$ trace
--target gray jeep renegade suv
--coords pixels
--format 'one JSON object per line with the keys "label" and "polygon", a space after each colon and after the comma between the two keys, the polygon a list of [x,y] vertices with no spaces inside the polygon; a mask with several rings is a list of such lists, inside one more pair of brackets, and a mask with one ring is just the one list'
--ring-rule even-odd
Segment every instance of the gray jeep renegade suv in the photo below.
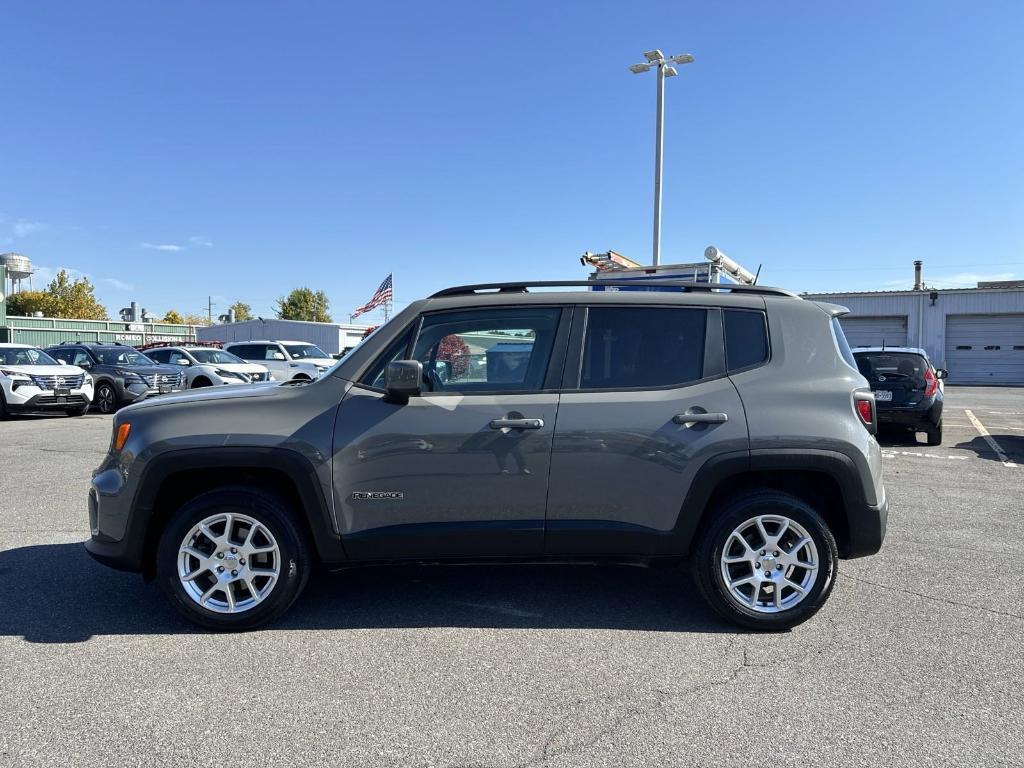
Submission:
{"label": "gray jeep renegade suv", "polygon": [[110,451],[93,477],[89,495],[90,553],[102,562],[156,579],[174,606],[192,621],[217,629],[251,629],[279,616],[295,601],[313,570],[384,561],[465,559],[671,561],[688,562],[701,593],[719,614],[748,628],[783,629],[805,620],[821,607],[835,583],[838,560],[874,554],[882,544],[887,514],[873,399],[835,318],[846,310],[775,289],[656,281],[644,287],[604,280],[602,292],[585,291],[583,282],[484,285],[452,288],[410,305],[316,381],[220,388],[146,401],[116,414]]}

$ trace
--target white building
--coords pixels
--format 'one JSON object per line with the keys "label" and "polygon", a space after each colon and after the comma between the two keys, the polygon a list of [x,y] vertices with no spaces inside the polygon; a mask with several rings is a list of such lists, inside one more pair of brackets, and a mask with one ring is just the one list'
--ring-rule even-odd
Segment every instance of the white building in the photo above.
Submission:
{"label": "white building", "polygon": [[949,289],[922,287],[918,290],[805,294],[805,298],[830,302],[850,308],[851,313],[839,319],[851,346],[911,346],[925,349],[936,366],[948,369],[950,384],[1024,385],[1024,281],[980,283],[977,288]]}

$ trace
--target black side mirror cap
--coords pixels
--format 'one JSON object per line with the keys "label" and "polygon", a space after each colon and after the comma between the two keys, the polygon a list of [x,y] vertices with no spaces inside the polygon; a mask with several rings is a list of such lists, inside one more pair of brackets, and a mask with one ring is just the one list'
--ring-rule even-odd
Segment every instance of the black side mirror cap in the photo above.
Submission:
{"label": "black side mirror cap", "polygon": [[421,362],[414,360],[400,360],[390,362],[385,369],[385,387],[389,402],[405,404],[411,396],[418,396],[421,392],[421,386],[423,374],[423,367]]}

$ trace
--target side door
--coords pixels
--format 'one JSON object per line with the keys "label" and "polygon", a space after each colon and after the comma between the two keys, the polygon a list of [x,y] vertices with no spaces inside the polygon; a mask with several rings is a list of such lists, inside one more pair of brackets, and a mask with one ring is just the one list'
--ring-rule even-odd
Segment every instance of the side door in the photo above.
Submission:
{"label": "side door", "polygon": [[577,308],[554,440],[547,517],[546,551],[550,554],[657,554],[677,551],[676,529],[685,497],[700,466],[710,457],[732,453],[741,462],[748,454],[748,433],[743,405],[730,379],[726,376],[721,310],[709,306],[604,305]]}
{"label": "side door", "polygon": [[[427,313],[374,362],[344,398],[337,415],[334,448],[335,503],[346,550],[355,559],[410,557],[535,555],[542,553],[549,467],[561,376],[571,311],[558,306],[524,306]],[[403,404],[389,401],[383,388],[386,363],[400,359],[417,359],[424,365],[423,391]]]}

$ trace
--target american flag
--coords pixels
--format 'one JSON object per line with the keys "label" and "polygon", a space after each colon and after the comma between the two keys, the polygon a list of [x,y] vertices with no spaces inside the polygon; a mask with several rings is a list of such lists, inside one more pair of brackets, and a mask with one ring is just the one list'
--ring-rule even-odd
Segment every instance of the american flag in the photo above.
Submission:
{"label": "american flag", "polygon": [[352,319],[381,305],[392,301],[393,297],[393,293],[392,274],[389,274],[381,284],[367,303],[353,311],[351,314]]}

